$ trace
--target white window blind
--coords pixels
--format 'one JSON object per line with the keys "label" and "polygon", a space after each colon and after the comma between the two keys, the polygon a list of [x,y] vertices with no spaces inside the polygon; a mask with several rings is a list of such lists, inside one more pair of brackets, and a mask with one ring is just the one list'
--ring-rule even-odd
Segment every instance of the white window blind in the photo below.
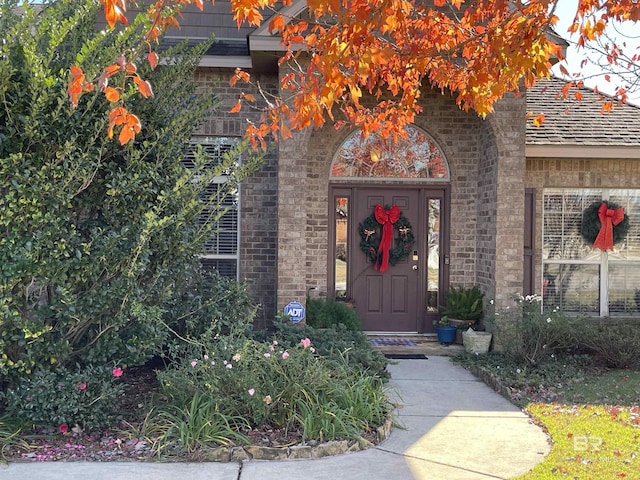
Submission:
{"label": "white window blind", "polygon": [[[223,171],[221,175],[213,177],[204,192],[202,200],[207,206],[203,211],[198,220],[199,224],[209,223],[214,233],[204,243],[204,254],[201,259],[203,267],[208,270],[215,269],[222,275],[238,280],[239,275],[240,207],[240,196],[239,187],[230,190],[224,185],[228,178],[228,172]],[[231,137],[196,137],[191,140],[194,147],[200,146],[207,154],[211,162],[206,165],[210,168],[218,167],[223,164],[224,156],[232,150],[238,143],[238,139]],[[195,168],[196,162],[193,152],[184,156],[182,162],[187,168]],[[240,163],[240,157],[234,161]]]}

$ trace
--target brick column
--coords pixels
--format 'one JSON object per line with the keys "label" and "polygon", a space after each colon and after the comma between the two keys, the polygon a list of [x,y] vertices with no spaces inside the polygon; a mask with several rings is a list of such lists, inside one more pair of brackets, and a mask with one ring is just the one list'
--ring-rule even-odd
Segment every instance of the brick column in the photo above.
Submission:
{"label": "brick column", "polygon": [[306,293],[307,208],[306,196],[307,192],[307,170],[306,165],[307,153],[310,131],[294,132],[292,138],[279,143],[278,191],[277,196],[278,205],[277,268],[277,298],[278,312],[282,312],[284,305],[291,301],[296,300],[304,304]]}
{"label": "brick column", "polygon": [[524,208],[524,183],[526,168],[525,150],[526,134],[526,99],[523,95],[517,98],[509,96],[498,103],[495,113],[490,120],[495,132],[498,155],[496,178],[496,232],[495,236],[496,254],[494,276],[496,306],[504,306],[510,304],[509,296],[514,293],[521,293],[523,284]]}

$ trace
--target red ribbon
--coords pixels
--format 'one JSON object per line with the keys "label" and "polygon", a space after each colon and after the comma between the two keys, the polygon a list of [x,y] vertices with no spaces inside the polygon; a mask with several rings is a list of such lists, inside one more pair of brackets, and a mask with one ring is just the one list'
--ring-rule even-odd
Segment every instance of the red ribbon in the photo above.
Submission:
{"label": "red ribbon", "polygon": [[[393,206],[386,210],[379,204],[374,207],[374,214],[376,219],[382,226],[382,236],[377,253],[382,253],[382,259],[379,255],[375,265],[375,271],[385,272],[388,269],[389,253],[393,236],[393,224],[397,222],[400,217],[400,210],[398,206]],[[378,261],[380,261],[380,265],[378,267]]]}
{"label": "red ribbon", "polygon": [[615,209],[608,209],[607,203],[603,202],[598,210],[598,215],[601,225],[600,230],[594,242],[593,246],[599,248],[603,251],[609,250],[613,250],[613,226],[617,225],[624,220],[624,211],[622,207]]}

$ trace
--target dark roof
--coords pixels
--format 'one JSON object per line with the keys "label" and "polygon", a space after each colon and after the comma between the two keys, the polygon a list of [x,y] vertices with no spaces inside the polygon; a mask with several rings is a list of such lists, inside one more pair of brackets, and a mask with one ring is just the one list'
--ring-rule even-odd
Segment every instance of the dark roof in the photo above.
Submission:
{"label": "dark roof", "polygon": [[631,104],[616,105],[610,113],[602,113],[603,100],[591,89],[581,87],[582,100],[569,99],[565,100],[556,97],[567,82],[557,78],[546,80],[539,80],[534,87],[527,90],[527,109],[535,115],[542,113],[546,116],[541,127],[534,127],[531,121],[527,121],[526,134],[527,145],[593,145],[640,146],[640,108]]}
{"label": "dark roof", "polygon": [[[249,49],[247,39],[221,39],[215,38],[210,48],[205,53],[205,55],[232,56],[249,56]],[[185,41],[185,38],[172,37],[163,37],[160,46],[159,50],[162,51],[174,46],[184,41]],[[201,44],[202,40],[198,39],[190,39],[189,37],[186,41],[189,46],[194,46]]]}

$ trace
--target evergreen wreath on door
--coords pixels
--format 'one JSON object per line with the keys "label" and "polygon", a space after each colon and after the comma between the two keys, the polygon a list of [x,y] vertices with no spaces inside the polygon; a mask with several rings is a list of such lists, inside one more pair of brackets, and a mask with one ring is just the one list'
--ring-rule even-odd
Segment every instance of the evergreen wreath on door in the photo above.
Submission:
{"label": "evergreen wreath on door", "polygon": [[375,269],[383,272],[387,270],[389,264],[394,265],[409,256],[412,252],[415,240],[411,224],[407,218],[403,216],[398,206],[382,206],[376,205],[372,214],[359,224],[359,232],[361,237],[360,248],[374,265]]}

